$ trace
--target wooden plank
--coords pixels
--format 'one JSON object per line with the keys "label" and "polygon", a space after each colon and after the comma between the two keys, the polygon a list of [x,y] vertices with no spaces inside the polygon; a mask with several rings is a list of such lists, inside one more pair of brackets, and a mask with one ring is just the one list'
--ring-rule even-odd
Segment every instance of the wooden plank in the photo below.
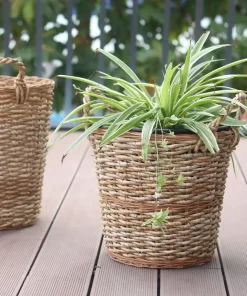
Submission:
{"label": "wooden plank", "polygon": [[45,174],[43,192],[43,206],[40,218],[36,225],[28,228],[18,230],[4,231],[0,232],[0,250],[1,254],[0,275],[0,295],[8,296],[16,295],[32,264],[45,236],[48,229],[59,206],[65,195],[87,146],[87,144],[83,145],[68,156],[68,160],[61,166],[61,158],[62,154],[68,146],[71,141],[74,140],[77,135],[73,135],[57,144],[48,154],[47,163]]}
{"label": "wooden plank", "polygon": [[219,258],[217,251],[215,251],[215,255],[211,262],[208,263],[201,266],[183,269],[165,270],[161,270],[160,277],[160,296],[164,295],[175,296],[179,295],[188,296],[202,296],[206,295],[215,296],[226,296],[226,294]]}
{"label": "wooden plank", "polygon": [[221,296],[226,294],[222,277],[221,270],[219,269],[200,269],[196,268],[192,268],[177,270],[161,270],[161,288],[160,295],[163,296],[169,295],[170,296],[175,296],[179,295],[188,296],[203,296],[207,295],[214,296]]}
{"label": "wooden plank", "polygon": [[93,160],[91,156],[92,152],[91,149],[87,154],[74,181],[71,189],[59,212],[40,253],[21,291],[20,296],[42,296],[47,295],[72,296],[87,295],[88,288],[93,270],[101,236],[101,228],[99,208],[97,184]]}
{"label": "wooden plank", "polygon": [[[126,265],[113,261],[107,254],[106,248],[104,244],[103,244],[97,265],[98,267],[95,272],[95,276],[92,289],[91,296],[116,296],[114,295],[123,296],[141,295],[148,296],[157,295],[157,270],[151,269],[137,268]],[[219,269],[220,265],[217,253],[211,263],[209,263],[199,267],[196,269]],[[168,294],[162,294],[165,295],[170,295]]]}
{"label": "wooden plank", "polygon": [[241,138],[241,140],[237,148],[235,153],[236,157],[236,160],[239,165],[243,175],[246,182],[247,184],[247,139],[243,138]]}
{"label": "wooden plank", "polygon": [[[222,261],[229,292],[230,295],[239,296],[247,296],[247,259],[246,255],[247,245],[246,219],[247,199],[247,188],[246,183],[239,169],[238,165],[236,165],[236,172],[237,178],[234,174],[233,170],[230,170],[224,204],[220,234],[219,244]],[[246,153],[247,141],[242,140],[237,150],[237,154],[238,160],[245,174],[247,173],[247,169],[246,165],[247,157]]]}
{"label": "wooden plank", "polygon": [[96,264],[100,267],[96,269],[95,274],[91,295],[94,296],[133,296],[131,295],[139,296],[157,296],[157,270],[153,269],[137,268],[119,263],[112,260],[107,254],[106,249],[104,244],[103,244],[98,263]]}

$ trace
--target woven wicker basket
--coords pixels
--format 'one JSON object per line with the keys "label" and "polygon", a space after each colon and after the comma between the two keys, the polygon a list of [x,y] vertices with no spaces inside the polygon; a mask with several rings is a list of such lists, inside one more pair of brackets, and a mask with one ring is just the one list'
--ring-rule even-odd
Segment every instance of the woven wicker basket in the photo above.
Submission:
{"label": "woven wicker basket", "polygon": [[[166,136],[168,143],[168,149],[161,148],[162,135],[156,135],[159,154],[159,169],[162,174],[168,176],[167,181],[156,204],[154,195],[156,184],[156,165],[157,157],[154,135],[151,139],[152,150],[146,163],[143,162],[141,154],[141,134],[137,132],[129,132],[99,149],[99,144],[105,131],[99,128],[90,138],[91,143],[94,149],[101,202],[104,236],[109,255],[117,261],[138,267],[161,268],[179,268],[200,265],[211,260],[216,246],[227,172],[230,157],[239,140],[239,134],[237,129],[222,130],[217,133],[217,138],[220,152],[214,155],[205,151],[196,134],[180,134],[173,136]],[[143,222],[150,218],[154,212],[160,209],[164,210],[169,207],[170,212],[166,224],[165,232],[159,227],[141,226]],[[177,183],[177,174],[183,174],[186,182],[182,185]],[[223,116],[212,123],[211,128],[216,129],[223,118]],[[176,167],[176,175],[172,174],[172,167]]]}
{"label": "woven wicker basket", "polygon": [[52,80],[35,77],[25,77],[25,69],[24,64],[15,59],[7,58],[0,58],[0,64],[12,64],[18,67],[19,73],[16,78],[5,76],[0,76],[0,229],[18,228],[34,224],[40,211],[41,199],[41,194],[46,154],[46,145],[49,133],[49,118],[51,110],[54,83]]}

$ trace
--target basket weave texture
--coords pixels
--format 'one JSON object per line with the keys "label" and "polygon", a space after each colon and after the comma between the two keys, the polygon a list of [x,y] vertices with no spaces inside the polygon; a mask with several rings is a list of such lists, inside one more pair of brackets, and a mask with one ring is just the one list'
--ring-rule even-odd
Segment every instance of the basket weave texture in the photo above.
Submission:
{"label": "basket weave texture", "polygon": [[[168,146],[165,150],[161,144],[163,136],[156,134],[159,157],[158,167],[160,172],[167,177],[166,185],[162,186],[162,191],[156,203],[154,195],[156,188],[156,173],[157,155],[154,134],[151,139],[151,145],[152,150],[147,161],[143,162],[141,154],[141,134],[137,132],[128,132],[100,149],[99,145],[105,130],[99,129],[89,137],[94,149],[100,196],[103,223],[104,237],[109,255],[117,261],[138,267],[161,268],[179,268],[200,265],[212,259],[216,245],[228,166],[231,153],[239,141],[239,135],[237,130],[227,130],[218,132],[218,144],[221,151],[214,155],[199,148],[195,153],[195,148],[198,143],[198,136],[194,134],[184,134],[172,136],[167,135]],[[166,228],[147,226],[141,226],[144,221],[151,218],[154,212],[169,207],[169,213],[166,224]],[[185,178],[184,184],[178,184],[177,177],[181,173]],[[174,166],[176,174],[172,173]]]}
{"label": "basket weave texture", "polygon": [[31,225],[35,223],[40,211],[42,186],[46,155],[46,148],[49,132],[49,118],[51,111],[54,84],[53,80],[36,77],[25,77],[25,69],[24,64],[15,59],[7,58],[0,58],[0,64],[12,64],[18,67],[19,73],[16,78],[7,76],[0,76],[0,230],[4,229],[17,228]]}

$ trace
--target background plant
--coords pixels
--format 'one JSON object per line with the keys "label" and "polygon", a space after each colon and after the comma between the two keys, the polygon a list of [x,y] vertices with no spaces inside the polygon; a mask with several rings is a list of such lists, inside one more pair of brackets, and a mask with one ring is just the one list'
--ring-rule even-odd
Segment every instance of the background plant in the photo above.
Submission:
{"label": "background plant", "polygon": [[[161,62],[162,48],[162,32],[164,17],[163,10],[164,0],[159,0],[139,1],[139,25],[136,43],[137,49],[137,74],[140,79],[146,81],[160,83],[161,73],[164,66]],[[90,32],[90,24],[94,19],[97,27],[97,23],[100,9],[98,0],[74,0],[73,43],[73,75],[80,77],[88,78],[97,68],[97,56],[93,53],[99,41],[99,30],[95,31],[94,36]],[[53,77],[58,74],[65,73],[67,16],[66,15],[66,0],[42,0],[44,29],[43,34],[43,56],[44,76]],[[28,75],[33,75],[35,67],[35,0],[11,0],[11,29],[12,33],[10,51],[12,57],[21,57],[27,68]],[[111,51],[128,65],[130,52],[131,12],[131,1],[121,0],[107,0],[106,5],[106,49]],[[171,15],[168,62],[172,60],[176,65],[183,61],[185,52],[188,47],[190,38],[194,37],[195,19],[195,0],[171,0]],[[211,30],[210,42],[216,45],[226,43],[227,37],[227,28],[228,0],[210,1],[210,5],[204,5],[202,24],[203,30]],[[237,0],[235,6],[235,25],[233,29],[233,42],[236,46],[233,50],[233,60],[238,60],[245,57],[247,36],[246,22],[247,10],[247,2],[243,0]],[[56,86],[54,110],[58,111],[63,109],[64,97],[64,80],[58,80]],[[2,13],[0,13],[0,56],[3,56],[3,39],[4,33]],[[106,67],[111,75],[116,76],[121,75],[119,68],[113,67],[109,60],[106,60]],[[241,64],[233,69],[233,73],[247,74],[247,64]],[[233,86],[238,89],[246,89],[245,80],[233,80]],[[210,65],[211,69],[216,69],[222,65],[222,60]],[[224,48],[215,53],[215,59],[224,56]],[[75,105],[81,102],[80,97],[73,96]],[[2,7],[3,0],[0,0],[0,12],[2,12]],[[64,35],[66,39],[57,38]],[[16,70],[11,68],[14,75]]]}

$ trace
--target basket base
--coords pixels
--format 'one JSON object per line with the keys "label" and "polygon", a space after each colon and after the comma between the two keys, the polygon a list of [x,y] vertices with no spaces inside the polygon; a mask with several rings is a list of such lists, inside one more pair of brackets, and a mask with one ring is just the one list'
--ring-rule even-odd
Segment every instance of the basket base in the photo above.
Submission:
{"label": "basket base", "polygon": [[135,258],[127,257],[108,251],[108,253],[109,257],[118,262],[136,267],[151,268],[156,268],[154,269],[161,268],[174,269],[178,269],[190,267],[195,267],[201,265],[202,265],[211,261],[213,257],[213,255],[209,257],[205,258],[189,258],[185,260],[175,260],[177,259],[169,260],[167,259],[153,260],[142,258]]}
{"label": "basket base", "polygon": [[9,223],[3,224],[5,223],[0,224],[0,231],[5,230],[10,230],[19,229],[32,226],[37,223],[38,217],[35,217],[37,218],[23,220],[21,221],[16,221],[14,220]]}

